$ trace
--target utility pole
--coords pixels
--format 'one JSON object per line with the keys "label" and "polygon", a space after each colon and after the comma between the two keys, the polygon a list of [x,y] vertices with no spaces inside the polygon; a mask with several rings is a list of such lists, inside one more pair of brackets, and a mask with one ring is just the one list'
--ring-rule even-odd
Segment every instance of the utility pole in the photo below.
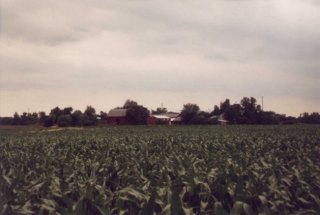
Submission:
{"label": "utility pole", "polygon": [[262,98],[262,112],[264,110],[264,106],[263,95]]}

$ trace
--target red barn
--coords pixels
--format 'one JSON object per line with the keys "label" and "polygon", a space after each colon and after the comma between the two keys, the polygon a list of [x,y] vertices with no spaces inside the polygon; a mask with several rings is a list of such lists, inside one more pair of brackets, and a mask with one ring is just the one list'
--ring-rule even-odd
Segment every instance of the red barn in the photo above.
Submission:
{"label": "red barn", "polygon": [[130,124],[129,120],[127,116],[127,109],[114,109],[110,110],[107,116],[107,123],[113,125],[123,125]]}

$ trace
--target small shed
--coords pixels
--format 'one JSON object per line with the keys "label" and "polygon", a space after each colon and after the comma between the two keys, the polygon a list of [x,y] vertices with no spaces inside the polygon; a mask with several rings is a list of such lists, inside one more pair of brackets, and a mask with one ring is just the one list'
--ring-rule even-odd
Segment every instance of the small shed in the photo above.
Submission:
{"label": "small shed", "polygon": [[107,116],[107,123],[113,125],[123,125],[130,124],[129,120],[127,116],[127,109],[122,109],[118,108],[120,109],[114,109],[110,110]]}

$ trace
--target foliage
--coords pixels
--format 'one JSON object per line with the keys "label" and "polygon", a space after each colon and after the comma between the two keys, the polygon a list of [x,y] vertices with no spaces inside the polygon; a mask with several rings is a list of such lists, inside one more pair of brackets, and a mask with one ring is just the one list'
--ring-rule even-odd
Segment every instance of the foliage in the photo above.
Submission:
{"label": "foliage", "polygon": [[[320,124],[320,114],[317,112],[301,114],[299,118],[276,113],[272,111],[263,111],[261,105],[257,104],[257,100],[253,97],[244,97],[240,102],[240,104],[237,103],[231,104],[231,100],[227,99],[220,103],[220,107],[214,105],[213,111],[209,112],[201,111],[197,104],[185,104],[181,113],[182,122],[185,124],[218,124],[220,120],[225,120],[230,124],[295,124],[299,123],[312,124]],[[96,114],[96,109],[89,105],[83,113],[79,110],[73,111],[73,107],[66,107],[61,109],[57,106],[50,111],[49,116],[47,116],[45,112],[31,113],[23,112],[20,116],[17,112],[11,117],[0,117],[0,125],[22,125],[41,124],[47,127],[58,124],[58,118],[62,115],[69,115],[72,119],[71,126],[91,126],[96,125],[98,121],[98,116],[102,120],[106,121],[108,115],[104,112],[100,110],[100,114]],[[128,109],[128,117],[131,124],[146,124],[149,111],[143,106],[132,100],[126,100],[126,101],[122,108]],[[163,114],[168,113],[167,109],[163,107],[159,107],[155,110],[152,110],[152,114]]]}
{"label": "foliage", "polygon": [[6,116],[5,121],[6,119],[5,123],[11,122],[12,125],[28,125],[37,123],[39,118],[38,117],[38,113],[31,113],[23,112],[21,116],[16,112],[15,112],[13,117],[10,121]]}
{"label": "foliage", "polygon": [[132,126],[91,128],[80,130],[65,129],[61,130],[13,131],[0,130],[0,214],[320,214],[320,126],[294,125],[292,126]]}
{"label": "foliage", "polygon": [[50,127],[54,125],[55,121],[54,117],[50,116],[46,116],[48,117],[45,117],[43,124],[45,127]]}
{"label": "foliage", "polygon": [[100,111],[100,117],[102,120],[106,120],[107,118],[107,113],[102,111]]}
{"label": "foliage", "polygon": [[57,120],[57,125],[61,127],[64,127],[71,126],[72,122],[72,119],[70,115],[66,114],[59,116]]}
{"label": "foliage", "polygon": [[231,103],[230,105],[230,101],[231,100],[227,99],[225,101],[220,103],[220,113],[223,113],[230,107]]}
{"label": "foliage", "polygon": [[195,104],[188,103],[183,106],[183,110],[182,110],[180,115],[182,118],[182,122],[185,124],[192,124],[195,120],[197,117],[198,113],[200,110],[199,106]]}
{"label": "foliage", "polygon": [[317,124],[319,124],[320,122],[320,114],[316,112],[312,112],[314,113],[304,113],[300,115],[299,120],[304,123]]}
{"label": "foliage", "polygon": [[71,115],[73,110],[73,108],[71,107],[65,107],[62,111],[64,115]]}
{"label": "foliage", "polygon": [[123,106],[123,108],[127,109],[138,106],[138,103],[136,101],[130,100],[129,99],[127,100],[126,101]]}
{"label": "foliage", "polygon": [[46,118],[46,113],[44,111],[40,111],[42,112],[39,112],[39,122],[43,124]]}
{"label": "foliage", "polygon": [[164,114],[168,112],[167,109],[168,108],[163,107],[159,107],[155,110],[152,110],[152,114]]}
{"label": "foliage", "polygon": [[213,110],[211,114],[214,115],[218,115],[222,112],[220,112],[220,108],[216,105],[215,105]]}
{"label": "foliage", "polygon": [[128,108],[127,112],[127,116],[130,122],[131,123],[135,125],[140,125],[145,124],[147,123],[147,119],[149,115],[149,110],[141,105],[136,105],[138,106],[135,106]]}
{"label": "foliage", "polygon": [[136,125],[138,125],[147,124],[147,120],[149,115],[149,110],[143,106],[138,104],[137,102],[131,100],[127,100],[124,105],[123,108],[127,109],[127,116],[131,124]]}
{"label": "foliage", "polygon": [[97,123],[97,119],[96,110],[91,106],[87,106],[87,107],[84,113],[86,120],[83,124],[86,125],[90,125],[88,126],[95,125]]}
{"label": "foliage", "polygon": [[55,123],[56,123],[58,118],[59,118],[59,116],[63,114],[63,110],[61,110],[58,106],[56,107],[51,110],[49,115],[53,117]]}
{"label": "foliage", "polygon": [[71,115],[72,121],[72,125],[75,126],[82,126],[83,124],[81,120],[83,114],[82,113],[80,110],[78,110],[74,111]]}

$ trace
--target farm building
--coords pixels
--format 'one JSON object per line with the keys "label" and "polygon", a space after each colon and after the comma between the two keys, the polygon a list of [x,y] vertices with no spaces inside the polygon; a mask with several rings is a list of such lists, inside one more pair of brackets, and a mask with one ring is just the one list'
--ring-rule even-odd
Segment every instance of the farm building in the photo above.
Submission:
{"label": "farm building", "polygon": [[217,121],[215,122],[221,125],[227,125],[225,124],[229,123],[229,121],[225,119],[224,114],[219,114],[221,115],[215,115],[211,117],[210,116],[210,120],[212,120]]}
{"label": "farm building", "polygon": [[151,115],[148,117],[147,124],[151,125],[162,124],[171,124],[171,118],[167,116],[163,115]]}
{"label": "farm building", "polygon": [[171,118],[172,119],[178,118],[180,114],[180,113],[169,112],[167,113],[161,115],[163,115]]}
{"label": "farm building", "polygon": [[129,120],[127,116],[127,109],[114,109],[110,110],[107,116],[107,123],[113,125],[123,125],[130,124]]}
{"label": "farm building", "polygon": [[171,123],[174,124],[181,124],[182,122],[182,117],[179,116],[175,118],[171,118]]}
{"label": "farm building", "polygon": [[218,119],[219,124],[221,125],[225,125],[230,121],[222,119]]}
{"label": "farm building", "polygon": [[166,125],[176,124],[181,122],[181,118],[179,117],[179,113],[174,113],[170,112],[168,113],[156,115],[150,115],[147,122],[149,125],[162,124],[168,124]]}

